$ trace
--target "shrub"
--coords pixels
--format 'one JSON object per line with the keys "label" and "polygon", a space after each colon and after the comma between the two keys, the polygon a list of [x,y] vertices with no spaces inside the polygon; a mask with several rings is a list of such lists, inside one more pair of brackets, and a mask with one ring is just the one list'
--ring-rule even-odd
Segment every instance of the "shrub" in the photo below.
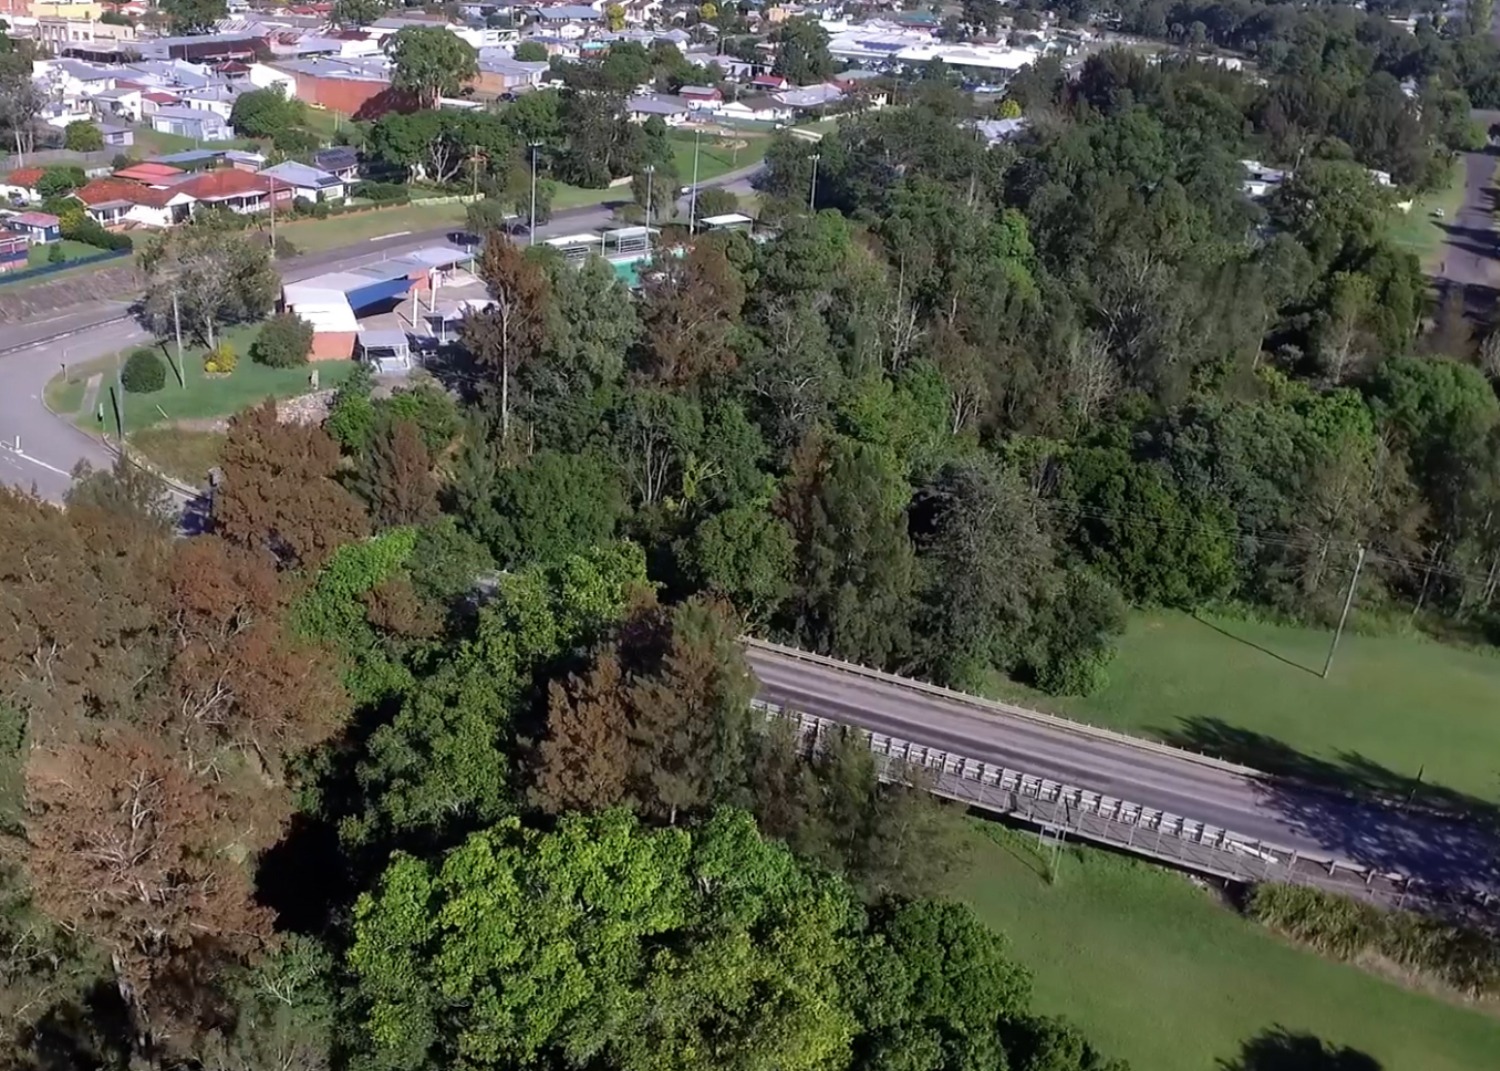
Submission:
{"label": "shrub", "polygon": [[298,256],[301,250],[294,243],[282,236],[277,236],[272,243],[272,253],[275,258],[282,259]]}
{"label": "shrub", "polygon": [[57,244],[53,244],[48,248],[47,260],[49,264],[60,264],[66,261],[66,256],[61,246]]}
{"label": "shrub", "polygon": [[1472,997],[1500,993],[1500,942],[1481,929],[1403,910],[1388,910],[1308,887],[1268,883],[1255,887],[1245,907],[1250,917],[1327,955],[1349,962],[1372,952],[1404,968],[1433,978]]}
{"label": "shrub", "polygon": [[165,386],[166,373],[165,366],[156,352],[150,348],[142,347],[134,350],[128,355],[121,374],[122,385],[127,392],[137,394],[149,394],[160,390]]}
{"label": "shrub", "polygon": [[99,127],[91,122],[83,120],[69,123],[64,130],[64,146],[67,150],[86,153],[101,151],[104,147],[103,135]]}
{"label": "shrub", "polygon": [[355,184],[353,196],[379,203],[404,203],[410,200],[410,192],[406,186],[400,184],[369,181],[362,181]]}
{"label": "shrub", "polygon": [[204,368],[206,373],[226,375],[233,372],[237,363],[237,355],[229,341],[221,340],[216,346],[205,355]]}
{"label": "shrub", "polygon": [[250,350],[251,358],[257,362],[271,367],[284,368],[305,364],[313,342],[313,326],[294,313],[279,313],[267,321],[261,328]]}
{"label": "shrub", "polygon": [[308,214],[312,212],[315,203],[310,198],[299,195],[294,198],[293,203],[293,208],[296,213],[301,214]]}
{"label": "shrub", "polygon": [[315,219],[324,219],[328,217],[330,213],[330,206],[328,202],[324,201],[319,201],[312,205],[311,213]]}

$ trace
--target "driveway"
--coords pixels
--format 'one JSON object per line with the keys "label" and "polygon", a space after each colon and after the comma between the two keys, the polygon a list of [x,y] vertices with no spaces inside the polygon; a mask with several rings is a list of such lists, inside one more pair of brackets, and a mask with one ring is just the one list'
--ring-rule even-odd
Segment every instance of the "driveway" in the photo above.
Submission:
{"label": "driveway", "polygon": [[[1455,218],[1442,224],[1446,236],[1437,276],[1448,283],[1493,290],[1500,281],[1500,237],[1496,234],[1494,213],[1496,156],[1487,151],[1463,153],[1462,163],[1465,173],[1464,200]],[[1481,120],[1487,126],[1490,120]]]}

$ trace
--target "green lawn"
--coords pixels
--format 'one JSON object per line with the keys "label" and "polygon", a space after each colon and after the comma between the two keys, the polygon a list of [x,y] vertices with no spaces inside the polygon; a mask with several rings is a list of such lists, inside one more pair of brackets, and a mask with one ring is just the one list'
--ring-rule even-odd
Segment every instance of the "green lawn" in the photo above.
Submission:
{"label": "green lawn", "polygon": [[201,485],[209,471],[220,463],[220,453],[226,437],[221,433],[205,431],[190,431],[175,427],[160,426],[139,431],[128,437],[131,447],[147,458],[161,472],[192,485]]}
{"label": "green lawn", "polygon": [[28,267],[40,267],[51,263],[51,251],[55,248],[60,248],[66,262],[91,257],[98,257],[107,251],[98,247],[67,239],[62,240],[45,245],[33,245],[29,252]]}
{"label": "green lawn", "polygon": [[[698,160],[698,180],[704,182],[730,171],[750,166],[763,159],[770,142],[770,137],[750,134],[736,136],[703,136],[699,139]],[[675,132],[670,136],[677,173],[684,185],[691,182],[693,173],[694,139],[691,133]]]}
{"label": "green lawn", "polygon": [[[278,224],[277,234],[292,242],[299,251],[318,251],[405,232],[419,232],[449,225],[459,226],[465,218],[466,206],[459,203],[438,205],[405,205],[332,217],[321,220],[308,219]],[[378,243],[373,243],[370,251],[378,253]]]}
{"label": "green lawn", "polygon": [[1419,638],[1345,633],[1329,680],[1319,679],[1330,639],[1329,631],[1224,619],[1198,619],[1176,611],[1134,614],[1100,693],[1083,699],[1042,697],[1008,681],[997,682],[994,693],[1074,718],[1188,746],[1265,769],[1337,781],[1389,795],[1407,795],[1413,777],[1424,768],[1421,798],[1440,803],[1435,785],[1500,802],[1500,656]]}
{"label": "green lawn", "polygon": [[[1465,187],[1465,169],[1463,161],[1459,159],[1452,167],[1446,183],[1430,193],[1418,197],[1409,212],[1394,211],[1388,227],[1388,234],[1394,245],[1417,255],[1425,271],[1433,271],[1441,259],[1442,251],[1447,235],[1442,224],[1453,222],[1463,203]],[[1433,214],[1440,209],[1445,214],[1441,220]]]}
{"label": "green lawn", "polygon": [[[1279,1027],[1366,1052],[1382,1071],[1485,1071],[1498,1065],[1500,1021],[1486,1013],[1398,987],[1392,982],[1291,946],[1237,914],[1177,874],[1091,849],[1064,849],[1056,884],[1045,883],[1033,836],[976,823],[971,871],[960,892],[988,924],[1008,936],[1017,959],[1034,971],[1035,1005],[1040,1012],[1070,1017],[1109,1055],[1125,1058],[1136,1071],[1211,1071],[1229,1066],[1250,1039]],[[1255,1063],[1256,1071],[1333,1068],[1333,1063]]]}
{"label": "green lawn", "polygon": [[[295,368],[275,369],[252,362],[248,351],[257,331],[256,325],[241,325],[226,330],[222,336],[232,345],[239,359],[235,371],[227,376],[208,376],[203,370],[204,347],[185,347],[185,387],[179,385],[175,375],[169,368],[165,387],[151,394],[127,394],[124,399],[127,435],[170,422],[189,420],[204,420],[229,416],[268,397],[290,397],[310,391],[309,375],[316,370],[322,390],[336,386],[353,370],[354,362],[323,362]],[[95,372],[105,375],[99,398],[106,404],[108,430],[113,431],[116,418],[110,406],[110,389],[115,382],[116,357],[106,357],[68,370],[71,378],[85,379]],[[87,430],[99,430],[93,413],[79,414],[77,422]],[[49,399],[59,396],[66,389],[59,375],[47,387]],[[161,346],[163,357],[175,354],[175,346]]]}

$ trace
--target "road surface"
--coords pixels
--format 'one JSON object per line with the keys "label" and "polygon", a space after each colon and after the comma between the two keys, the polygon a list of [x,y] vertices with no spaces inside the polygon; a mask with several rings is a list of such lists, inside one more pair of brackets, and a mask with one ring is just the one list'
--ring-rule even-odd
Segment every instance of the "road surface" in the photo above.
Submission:
{"label": "road surface", "polygon": [[[51,317],[0,327],[0,482],[36,491],[49,499],[60,500],[70,484],[68,474],[81,459],[100,467],[110,465],[113,457],[97,440],[47,411],[42,398],[44,385],[66,365],[118,352],[149,337],[131,318],[128,303],[121,301],[90,302]],[[367,265],[437,244],[447,244],[453,225],[441,228],[362,241],[352,246],[302,255],[280,264],[283,280],[295,282],[322,273]],[[563,211],[537,230],[538,238],[594,230],[612,223],[612,209],[602,204]],[[700,188],[723,188],[742,195],[751,193],[750,178],[762,166],[758,163],[699,183]]]}
{"label": "road surface", "polygon": [[[1461,154],[1465,175],[1464,200],[1455,217],[1441,224],[1446,233],[1438,274],[1441,280],[1477,290],[1476,298],[1483,296],[1485,306],[1500,284],[1500,236],[1496,235],[1494,214],[1495,170],[1500,159],[1486,150]],[[1492,118],[1481,119],[1487,129]],[[1479,300],[1471,300],[1470,305],[1479,305]],[[1476,113],[1477,117],[1492,113]]]}
{"label": "road surface", "polygon": [[1259,775],[1112,734],[1094,734],[1056,719],[1034,719],[1002,712],[993,705],[972,704],[752,646],[747,653],[762,699],[781,706],[1011,768],[1216,826],[1269,844],[1409,877],[1468,894],[1500,893],[1500,837],[1488,820],[1451,821]]}

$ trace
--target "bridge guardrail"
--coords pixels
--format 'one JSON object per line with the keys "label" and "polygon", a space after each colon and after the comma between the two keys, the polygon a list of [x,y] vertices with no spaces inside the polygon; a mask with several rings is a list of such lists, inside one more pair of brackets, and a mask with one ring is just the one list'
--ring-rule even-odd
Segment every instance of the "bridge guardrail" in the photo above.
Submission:
{"label": "bridge guardrail", "polygon": [[872,732],[756,699],[752,705],[767,716],[794,719],[804,744],[819,748],[830,733],[842,729],[858,732],[875,755],[882,780],[910,783],[908,768],[926,771],[928,791],[981,810],[1019,819],[1048,832],[1075,837],[1199,873],[1239,883],[1253,883],[1271,880],[1312,885],[1349,895],[1396,902],[1427,899],[1417,880],[1398,874],[1381,872],[1346,861],[1300,852],[1179,815],[883,733]]}
{"label": "bridge guardrail", "polygon": [[972,695],[927,682],[901,676],[753,637],[743,637],[742,642],[750,648],[856,675],[871,680],[919,692],[980,710],[1000,713],[1054,729],[1107,741],[1146,752],[1165,755],[1247,778],[1261,778],[1261,771],[1214,757],[1140,738],[1113,730],[1015,705]]}

